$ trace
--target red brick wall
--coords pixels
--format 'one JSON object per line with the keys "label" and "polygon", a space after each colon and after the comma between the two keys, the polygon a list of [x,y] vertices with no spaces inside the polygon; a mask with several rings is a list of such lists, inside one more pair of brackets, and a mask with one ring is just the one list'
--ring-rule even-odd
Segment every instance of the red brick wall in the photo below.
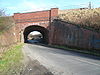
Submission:
{"label": "red brick wall", "polygon": [[25,28],[32,25],[38,25],[45,28],[49,30],[49,26],[50,26],[52,20],[56,18],[58,15],[58,8],[51,8],[51,10],[40,11],[27,13],[15,13],[13,17],[14,17],[14,18],[16,25],[17,34],[15,35],[17,35],[17,39],[20,40],[20,33],[22,29],[24,31]]}
{"label": "red brick wall", "polygon": [[58,8],[52,8],[51,11],[51,19],[53,19],[57,18],[58,14]]}
{"label": "red brick wall", "polygon": [[100,33],[98,32],[94,32],[90,30],[84,29],[80,27],[77,26],[77,25],[65,22],[65,21],[56,20],[54,21],[53,22],[51,26],[50,35],[50,42],[51,44],[62,45],[74,47],[88,49],[93,49],[91,50],[98,49],[100,50]]}
{"label": "red brick wall", "polygon": [[54,18],[58,16],[58,8],[52,8],[51,10],[41,11],[34,12],[26,13],[16,13],[14,14],[14,18],[16,22],[16,24],[19,24],[23,25],[21,24],[27,25],[28,24],[32,24],[32,23],[36,25],[36,24],[41,25],[41,23],[45,23],[44,22],[48,24],[43,26],[46,28],[49,24],[48,23],[52,21],[50,21],[52,17],[53,18]]}

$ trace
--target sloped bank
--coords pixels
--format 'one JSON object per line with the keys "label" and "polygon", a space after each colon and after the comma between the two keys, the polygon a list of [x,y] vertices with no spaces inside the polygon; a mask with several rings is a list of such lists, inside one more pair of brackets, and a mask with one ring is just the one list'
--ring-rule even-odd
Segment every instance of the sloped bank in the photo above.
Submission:
{"label": "sloped bank", "polygon": [[16,31],[15,27],[15,23],[12,17],[0,17],[0,54],[1,54],[10,46],[17,43],[17,39],[15,34],[17,33],[14,31]]}
{"label": "sloped bank", "polygon": [[22,49],[23,44],[16,44],[18,45],[14,45],[4,52],[2,53],[2,57],[0,59],[0,75],[15,75],[15,74],[19,75],[21,71],[22,70],[24,65],[23,65],[21,61],[23,60],[23,54],[21,49]]}

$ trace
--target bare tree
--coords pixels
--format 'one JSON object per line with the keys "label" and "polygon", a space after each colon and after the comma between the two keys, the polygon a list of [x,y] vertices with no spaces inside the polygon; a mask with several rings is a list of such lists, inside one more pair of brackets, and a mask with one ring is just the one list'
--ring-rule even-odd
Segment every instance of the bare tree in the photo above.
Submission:
{"label": "bare tree", "polygon": [[5,10],[4,9],[0,9],[0,16],[7,16],[5,14]]}

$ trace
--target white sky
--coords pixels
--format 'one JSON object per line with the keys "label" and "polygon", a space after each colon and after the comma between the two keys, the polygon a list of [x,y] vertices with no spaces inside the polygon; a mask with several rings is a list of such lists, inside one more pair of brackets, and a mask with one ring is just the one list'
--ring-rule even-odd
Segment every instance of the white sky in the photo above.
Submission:
{"label": "white sky", "polygon": [[34,31],[29,34],[36,35],[41,34],[41,33],[37,31]]}
{"label": "white sky", "polygon": [[71,9],[75,8],[88,7],[90,1],[92,5],[92,7],[100,7],[100,0],[0,0],[0,8],[1,8],[5,9],[7,14],[13,15],[13,13],[22,12],[28,12],[26,11],[31,12],[35,11],[46,10],[51,8],[55,8],[58,7],[60,9]]}

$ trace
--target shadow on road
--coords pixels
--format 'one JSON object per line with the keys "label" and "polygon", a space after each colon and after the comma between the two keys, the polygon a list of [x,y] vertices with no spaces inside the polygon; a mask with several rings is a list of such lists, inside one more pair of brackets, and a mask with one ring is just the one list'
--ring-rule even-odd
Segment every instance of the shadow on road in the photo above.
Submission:
{"label": "shadow on road", "polygon": [[53,48],[57,50],[49,51],[56,54],[59,54],[68,55],[82,57],[96,60],[100,60],[100,57],[98,56],[91,55],[80,52],[72,50],[74,49],[70,50],[72,49],[67,49],[57,48],[52,45],[50,45],[42,43],[26,43],[29,44],[34,45],[41,46],[49,48]]}

